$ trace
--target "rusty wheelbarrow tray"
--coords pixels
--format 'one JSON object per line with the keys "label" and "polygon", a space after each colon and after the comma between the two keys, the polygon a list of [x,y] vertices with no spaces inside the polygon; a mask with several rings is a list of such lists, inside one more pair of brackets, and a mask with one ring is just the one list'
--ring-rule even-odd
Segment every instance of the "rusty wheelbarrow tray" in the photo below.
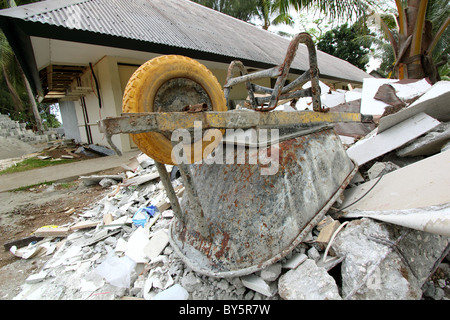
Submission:
{"label": "rusty wheelbarrow tray", "polygon": [[[120,117],[102,119],[98,124],[112,148],[120,155],[111,138],[114,134],[127,133],[140,136],[135,141],[141,150],[156,150],[155,156],[160,156],[159,148],[166,150],[160,159],[170,159],[170,140],[163,140],[177,129],[195,130],[200,122],[203,130],[250,129],[277,128],[290,133],[262,149],[263,153],[269,150],[278,152],[278,169],[274,175],[261,175],[261,165],[248,162],[243,164],[203,164],[197,160],[187,163],[177,163],[186,189],[181,203],[177,198],[164,163],[171,163],[155,159],[156,166],[175,215],[169,231],[171,245],[186,264],[199,273],[215,277],[232,277],[246,275],[261,269],[281,259],[294,249],[321,219],[341,194],[358,169],[348,156],[339,138],[329,123],[336,122],[363,122],[361,114],[343,113],[328,113],[322,108],[320,100],[319,73],[314,45],[309,35],[303,33],[298,35],[291,41],[283,64],[270,69],[249,74],[241,62],[235,61],[230,64],[225,85],[222,100],[216,86],[209,86],[208,81],[217,82],[205,68],[194,62],[182,57],[160,57],[156,62],[148,61],[129,81],[124,99],[124,114]],[[285,87],[285,82],[298,46],[302,42],[308,46],[310,69]],[[232,86],[245,82],[252,111],[226,110],[229,103],[229,96]],[[272,112],[281,100],[311,96],[314,111]],[[192,94],[180,104],[153,108],[165,101],[175,101],[191,83],[195,84],[191,93],[198,91],[202,94]],[[278,77],[274,88],[266,88],[250,82],[265,77]],[[204,79],[190,71],[190,66],[209,79]],[[312,88],[296,90],[309,80]],[[267,93],[267,97],[255,98],[254,93]],[[246,159],[253,151],[248,147],[244,149]],[[165,68],[171,69],[176,75],[171,78]],[[146,80],[146,70],[152,70],[152,76]],[[233,79],[234,70],[240,71],[241,75]],[[153,140],[154,135],[145,135],[150,132],[160,134]],[[141,89],[137,93],[131,90],[137,86]],[[151,86],[150,94],[146,90],[146,85]],[[215,148],[221,148],[219,140]]]}
{"label": "rusty wheelbarrow tray", "polygon": [[[356,165],[349,159],[338,137],[331,127],[320,127],[310,130],[307,134],[301,131],[295,136],[279,142],[276,147],[279,148],[279,171],[274,175],[260,175],[261,164],[195,164],[183,170],[182,175],[191,175],[190,187],[195,189],[195,196],[186,192],[180,204],[184,221],[178,219],[171,224],[169,237],[172,247],[187,265],[197,272],[214,277],[235,277],[249,274],[262,269],[280,260],[295,248],[308,235],[339,197],[358,169]],[[201,215],[196,211],[201,206]],[[247,147],[246,156],[251,151]]]}

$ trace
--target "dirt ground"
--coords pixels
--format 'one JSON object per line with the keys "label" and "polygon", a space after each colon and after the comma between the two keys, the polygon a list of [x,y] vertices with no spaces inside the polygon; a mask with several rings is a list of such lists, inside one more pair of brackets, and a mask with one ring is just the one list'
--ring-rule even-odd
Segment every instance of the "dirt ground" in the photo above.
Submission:
{"label": "dirt ground", "polygon": [[[86,187],[81,181],[76,180],[67,182],[50,185],[43,185],[19,192],[6,192],[0,193],[0,242],[0,300],[10,300],[21,291],[20,287],[28,276],[41,268],[51,256],[24,260],[16,257],[4,248],[4,244],[14,240],[22,239],[29,236],[38,228],[47,225],[63,225],[74,221],[78,214],[83,212],[85,208],[96,203],[104,197],[109,190],[98,185]],[[123,171],[122,167],[98,173],[102,174],[114,174]]]}

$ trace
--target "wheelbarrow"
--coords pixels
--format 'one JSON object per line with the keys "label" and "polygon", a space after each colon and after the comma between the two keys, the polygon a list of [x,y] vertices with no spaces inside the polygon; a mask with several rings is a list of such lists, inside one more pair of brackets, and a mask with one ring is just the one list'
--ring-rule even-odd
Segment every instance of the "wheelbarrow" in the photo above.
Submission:
{"label": "wheelbarrow", "polygon": [[[155,58],[142,65],[129,80],[123,99],[123,114],[119,117],[109,118],[99,121],[99,127],[114,150],[121,154],[110,138],[115,134],[129,133],[139,148],[154,160],[176,218],[170,224],[169,235],[171,246],[187,265],[197,272],[214,277],[235,277],[249,274],[262,269],[280,260],[292,251],[308,235],[339,197],[358,169],[356,164],[349,158],[332,124],[338,122],[362,122],[361,114],[328,112],[321,106],[318,68],[314,44],[308,33],[300,33],[290,43],[285,59],[281,65],[249,74],[241,61],[234,61],[230,64],[223,90],[215,77],[205,66],[187,57],[172,55]],[[310,69],[285,86],[290,68],[300,42],[308,46]],[[303,97],[312,97],[313,111],[274,111],[280,100],[297,99]],[[245,83],[248,94],[247,110],[230,110],[230,89],[240,83]],[[179,202],[164,164],[177,165],[185,187],[183,198]],[[241,143],[227,138],[230,130],[247,133],[244,129],[257,134],[267,129],[271,134],[265,139]],[[252,161],[262,153],[267,158],[277,154],[276,162],[270,163],[277,168],[267,175],[267,163]],[[266,77],[278,77],[272,89],[251,82]],[[172,137],[181,130],[191,138],[181,144]],[[173,152],[177,148],[187,155],[182,159]],[[229,157],[222,152],[226,147],[235,152]],[[307,81],[312,81],[309,89],[300,89]],[[238,153],[249,161],[237,161]],[[255,93],[266,93],[264,97],[256,97]],[[232,77],[237,69],[241,76]],[[209,162],[214,155],[215,161]]]}

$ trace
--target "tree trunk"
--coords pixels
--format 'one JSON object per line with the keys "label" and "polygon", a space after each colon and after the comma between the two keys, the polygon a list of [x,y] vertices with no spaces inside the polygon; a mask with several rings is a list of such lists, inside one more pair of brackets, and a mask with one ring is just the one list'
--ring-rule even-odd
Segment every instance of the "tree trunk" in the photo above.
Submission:
{"label": "tree trunk", "polygon": [[36,123],[38,132],[42,134],[43,132],[44,134],[44,130],[36,101],[33,94],[31,87],[22,69],[20,67],[19,69],[23,79],[26,86],[27,91],[32,110]]}
{"label": "tree trunk", "polygon": [[6,66],[3,65],[3,74],[9,91],[13,100],[13,101],[15,108],[16,111],[19,112],[23,111],[24,107],[22,102],[19,96],[11,82],[10,82],[7,69],[6,70]]}

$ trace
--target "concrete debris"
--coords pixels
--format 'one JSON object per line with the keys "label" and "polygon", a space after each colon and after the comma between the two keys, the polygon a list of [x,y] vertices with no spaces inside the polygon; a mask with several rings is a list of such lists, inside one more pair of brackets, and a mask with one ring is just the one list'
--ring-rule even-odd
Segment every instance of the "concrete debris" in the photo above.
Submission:
{"label": "concrete debris", "polygon": [[439,125],[433,129],[423,136],[417,139],[403,147],[397,150],[397,155],[401,157],[427,156],[435,154],[442,150],[445,144],[450,141],[450,122],[444,122]]}
{"label": "concrete debris", "polygon": [[[450,166],[450,150],[445,151],[445,144],[449,145],[448,128],[450,113],[447,102],[450,89],[447,82],[443,81],[431,87],[426,80],[400,83],[396,80],[375,81],[371,79],[364,83],[363,90],[341,91],[324,90],[331,112],[358,112],[380,117],[388,104],[374,98],[380,87],[387,83],[392,93],[404,103],[400,110],[378,120],[369,121],[364,128],[348,127],[339,123],[343,137],[349,138],[347,153],[358,165],[359,171],[340,198],[296,248],[271,265],[259,271],[240,277],[216,278],[199,274],[188,267],[172,248],[168,234],[169,228],[175,216],[152,159],[143,154],[123,166],[127,171],[122,177],[95,177],[96,184],[103,180],[106,196],[79,214],[71,225],[41,227],[32,244],[21,241],[12,242],[8,247],[12,254],[23,259],[32,259],[45,255],[49,258],[46,264],[27,279],[15,299],[58,299],[231,300],[276,300],[280,299],[315,300],[450,299],[449,242]],[[134,224],[132,219],[136,212],[152,205],[159,209],[141,227]],[[169,172],[173,171],[171,182],[178,197],[182,196],[185,187],[176,167],[166,166]],[[301,98],[295,107],[298,111],[305,109]]]}
{"label": "concrete debris", "polygon": [[376,162],[367,172],[367,173],[369,180],[372,180],[383,175],[396,170],[400,168],[400,166],[399,166],[394,163],[390,161],[386,161],[388,162]]}
{"label": "concrete debris", "polygon": [[380,223],[366,218],[350,222],[347,226],[337,237],[333,245],[337,254],[345,257],[342,266],[342,297],[346,299],[360,299],[364,300],[373,299],[391,300],[398,299],[403,300],[420,299],[422,295],[421,288],[430,275],[434,270],[436,261],[442,260],[442,254],[448,251],[448,238],[424,232],[396,226],[391,224]]}
{"label": "concrete debris", "polygon": [[[37,134],[31,130],[26,128],[26,123],[22,123],[17,121],[11,120],[8,115],[0,114],[0,141],[8,141],[9,139],[18,140],[23,143],[19,143],[15,142],[15,144],[21,147],[25,145],[25,151],[33,146],[44,143],[56,139],[58,135],[56,131],[49,130],[43,133],[45,134]],[[11,155],[8,157],[15,157],[20,156],[27,153],[16,154],[21,152],[17,150],[12,152],[16,155]],[[28,149],[26,146],[28,144]]]}
{"label": "concrete debris", "polygon": [[279,293],[282,298],[286,300],[343,300],[339,294],[337,285],[335,280],[327,273],[325,269],[317,266],[314,260],[308,259],[297,268],[289,271],[281,276],[278,283]]}
{"label": "concrete debris", "polygon": [[86,186],[96,185],[99,184],[104,187],[109,187],[118,183],[118,182],[122,182],[124,180],[124,176],[122,175],[92,175],[90,176],[80,176],[79,178],[83,183]]}

